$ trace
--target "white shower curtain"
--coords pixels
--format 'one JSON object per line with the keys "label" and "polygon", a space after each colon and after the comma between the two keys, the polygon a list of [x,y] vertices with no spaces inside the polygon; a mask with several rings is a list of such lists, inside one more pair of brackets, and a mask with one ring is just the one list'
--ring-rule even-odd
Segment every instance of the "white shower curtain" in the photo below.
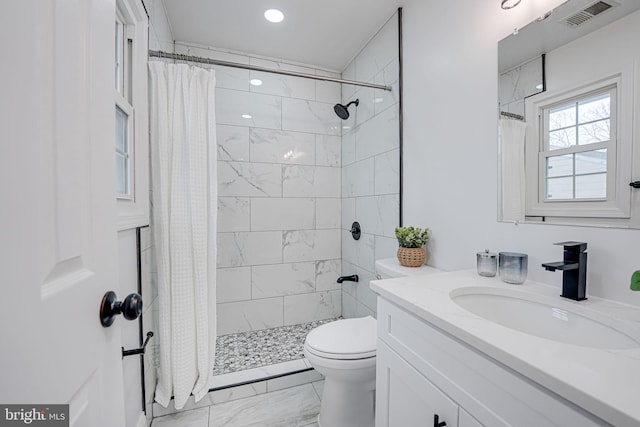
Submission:
{"label": "white shower curtain", "polygon": [[175,408],[182,408],[192,393],[198,402],[208,391],[213,370],[216,331],[215,294],[217,189],[216,154],[217,150],[214,107],[215,81],[214,71],[183,65],[170,64],[152,60],[149,64],[150,76],[150,128],[152,180],[152,224],[154,233],[158,275],[159,322],[158,327],[160,351],[158,379],[155,400],[166,408],[173,395]]}
{"label": "white shower curtain", "polygon": [[510,119],[500,119],[499,132],[500,136],[502,196],[502,220],[507,221],[524,221],[525,209],[525,141],[526,123],[521,121]]}

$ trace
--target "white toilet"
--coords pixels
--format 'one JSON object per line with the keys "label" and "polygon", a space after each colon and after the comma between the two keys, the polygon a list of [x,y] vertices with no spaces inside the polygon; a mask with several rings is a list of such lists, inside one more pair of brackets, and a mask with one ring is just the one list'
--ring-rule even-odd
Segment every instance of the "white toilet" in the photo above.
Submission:
{"label": "white toilet", "polygon": [[343,319],[322,325],[312,330],[307,336],[304,346],[305,357],[316,370],[325,376],[325,381],[318,423],[320,427],[370,427],[374,425],[374,402],[377,328],[375,319],[370,316],[361,318]]}
{"label": "white toilet", "polygon": [[[325,376],[325,381],[318,423],[319,427],[372,427],[374,423],[374,404],[377,328],[375,319],[370,316],[360,318],[344,319],[324,324],[312,330],[307,336],[304,346],[305,357],[316,370]],[[412,275],[433,273],[441,271],[427,266],[412,268],[404,267],[394,258],[376,261],[376,273],[382,279]]]}

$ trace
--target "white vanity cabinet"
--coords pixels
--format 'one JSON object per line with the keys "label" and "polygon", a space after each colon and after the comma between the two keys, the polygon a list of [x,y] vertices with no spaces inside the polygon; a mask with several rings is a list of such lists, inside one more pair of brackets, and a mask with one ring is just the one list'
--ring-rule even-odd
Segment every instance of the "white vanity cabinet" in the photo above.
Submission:
{"label": "white vanity cabinet", "polygon": [[512,369],[481,353],[465,342],[379,296],[378,301],[378,335],[376,397],[376,427],[435,427],[434,415],[438,415],[439,422],[446,422],[446,427],[511,426],[523,427],[558,426],[599,426],[608,424],[558,395],[550,392]]}

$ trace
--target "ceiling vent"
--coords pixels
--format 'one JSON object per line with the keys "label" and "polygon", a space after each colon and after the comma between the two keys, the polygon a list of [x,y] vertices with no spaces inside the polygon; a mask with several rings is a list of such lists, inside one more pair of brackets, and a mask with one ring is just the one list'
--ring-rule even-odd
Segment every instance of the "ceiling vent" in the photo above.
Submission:
{"label": "ceiling vent", "polygon": [[572,27],[578,26],[600,14],[618,5],[614,2],[610,1],[598,1],[565,18],[564,22],[568,25]]}

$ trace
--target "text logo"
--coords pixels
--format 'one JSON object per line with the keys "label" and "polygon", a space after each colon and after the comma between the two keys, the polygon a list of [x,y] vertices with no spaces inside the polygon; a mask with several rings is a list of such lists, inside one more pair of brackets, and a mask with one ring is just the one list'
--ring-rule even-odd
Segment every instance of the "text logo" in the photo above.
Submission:
{"label": "text logo", "polygon": [[0,427],[30,426],[45,427],[69,427],[69,404],[45,405],[36,405],[28,404],[26,405],[0,405]]}

